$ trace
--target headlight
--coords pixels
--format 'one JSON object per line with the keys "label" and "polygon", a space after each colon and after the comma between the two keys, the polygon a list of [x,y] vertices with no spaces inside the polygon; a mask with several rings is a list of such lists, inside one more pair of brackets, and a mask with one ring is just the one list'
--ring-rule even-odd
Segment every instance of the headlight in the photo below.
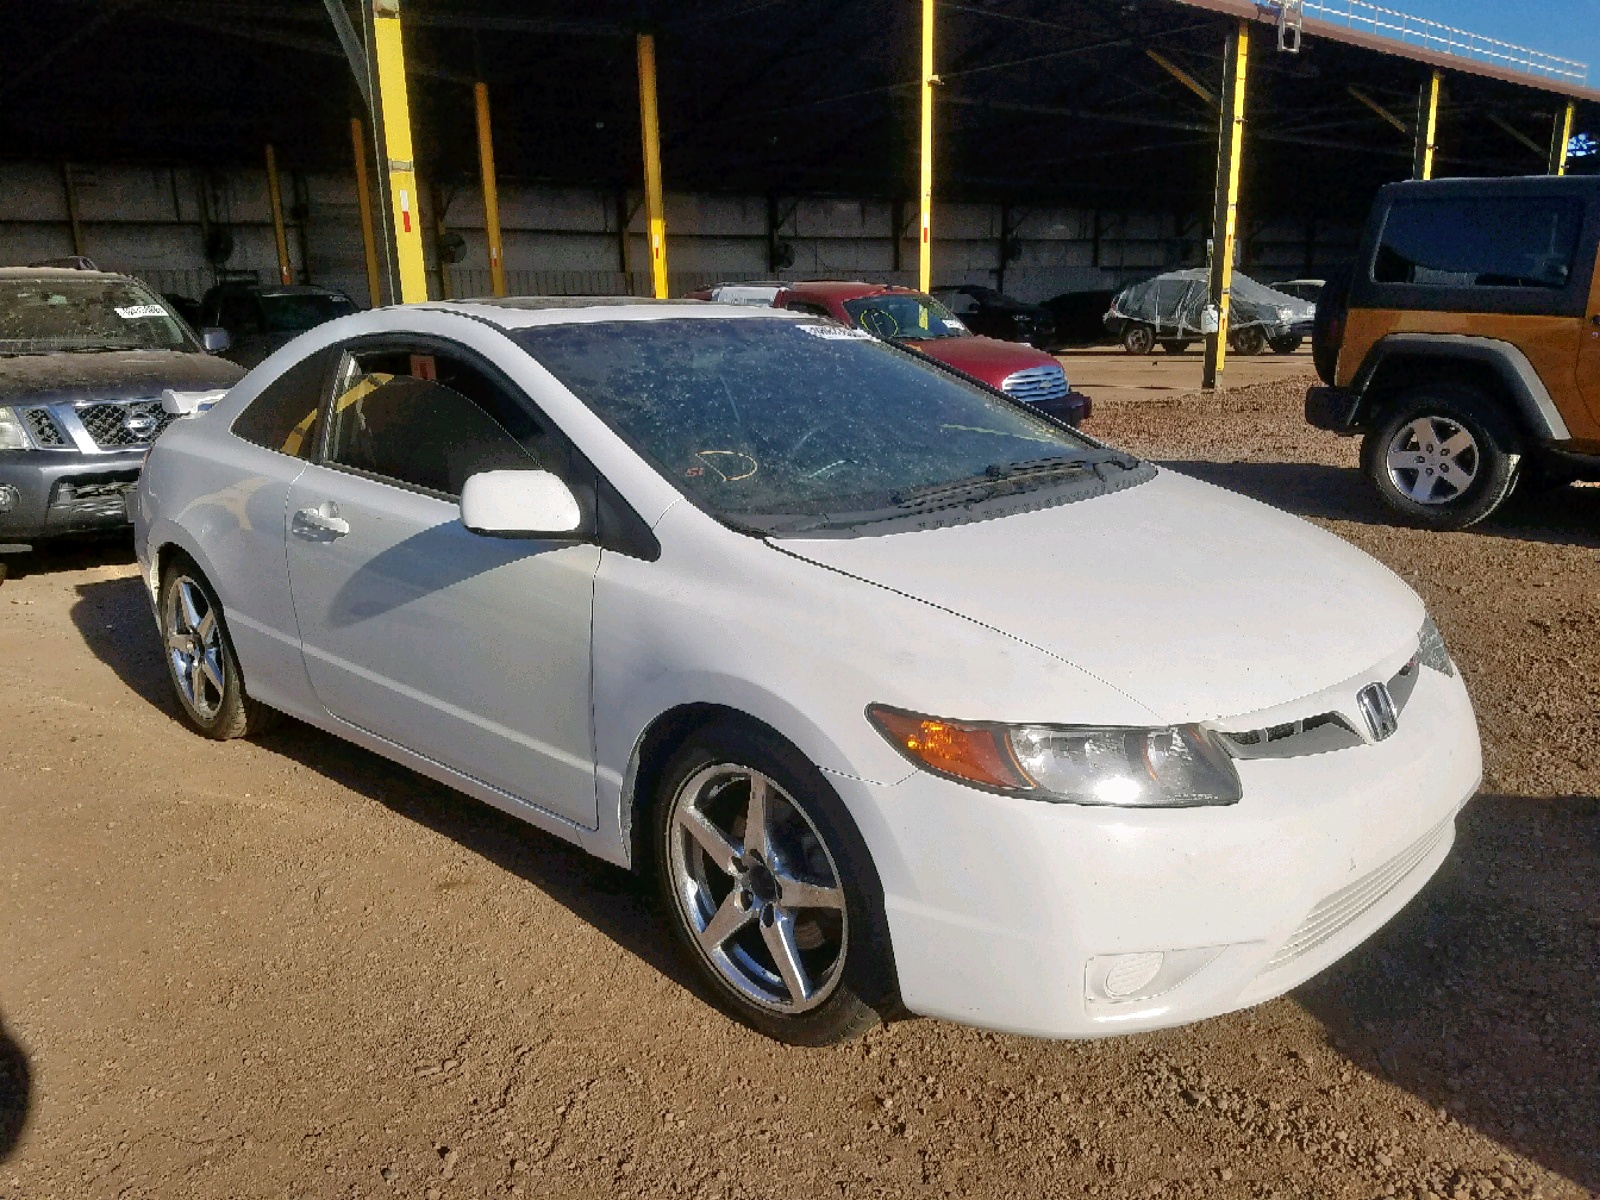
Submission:
{"label": "headlight", "polygon": [[1230,758],[1210,732],[1194,725],[1154,728],[1011,725],[946,720],[873,705],[867,714],[885,738],[920,768],[984,789],[1051,802],[1120,807],[1184,807],[1233,804],[1242,798],[1242,787]]}
{"label": "headlight", "polygon": [[1455,677],[1456,669],[1448,651],[1441,632],[1432,618],[1428,617],[1420,630],[1418,660],[1422,665],[1451,677]]}
{"label": "headlight", "polygon": [[1282,324],[1292,323],[1295,319],[1296,315],[1294,310],[1289,307],[1280,307],[1277,311],[1278,321]]}
{"label": "headlight", "polygon": [[21,421],[11,408],[0,406],[0,450],[21,450],[31,448],[31,442]]}

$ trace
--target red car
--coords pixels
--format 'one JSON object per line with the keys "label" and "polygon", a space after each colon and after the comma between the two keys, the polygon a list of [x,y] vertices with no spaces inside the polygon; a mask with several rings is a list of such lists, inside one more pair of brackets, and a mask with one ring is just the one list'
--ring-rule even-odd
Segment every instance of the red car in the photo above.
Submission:
{"label": "red car", "polygon": [[973,335],[961,321],[935,299],[910,288],[861,282],[817,281],[797,283],[758,285],[728,285],[689,294],[692,299],[729,299],[737,303],[764,303],[767,289],[772,291],[771,306],[824,316],[917,350],[1059,420],[1075,426],[1092,414],[1091,399],[1070,389],[1064,370],[1055,358],[1030,346]]}

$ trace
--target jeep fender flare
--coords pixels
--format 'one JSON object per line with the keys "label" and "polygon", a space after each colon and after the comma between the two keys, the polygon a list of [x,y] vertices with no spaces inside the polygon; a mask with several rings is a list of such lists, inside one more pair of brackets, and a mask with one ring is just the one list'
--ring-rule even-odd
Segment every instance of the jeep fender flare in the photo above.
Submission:
{"label": "jeep fender flare", "polygon": [[1489,368],[1497,377],[1522,427],[1538,441],[1557,442],[1571,440],[1570,431],[1537,371],[1519,347],[1502,340],[1463,334],[1389,334],[1373,346],[1350,388],[1360,397],[1363,419],[1371,412],[1369,388],[1387,363],[1399,359],[1443,360],[1471,363]]}

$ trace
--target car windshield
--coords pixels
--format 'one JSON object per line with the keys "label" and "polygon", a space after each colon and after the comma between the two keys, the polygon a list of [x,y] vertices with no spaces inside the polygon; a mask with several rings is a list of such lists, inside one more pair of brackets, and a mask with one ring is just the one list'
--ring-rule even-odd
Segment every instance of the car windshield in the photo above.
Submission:
{"label": "car windshield", "polygon": [[308,293],[264,293],[259,297],[268,331],[275,333],[295,333],[307,330],[328,321],[357,311],[355,304],[344,296],[332,294]]}
{"label": "car windshield", "polygon": [[0,279],[0,356],[107,350],[168,350],[187,351],[197,349],[184,325],[160,299],[136,283],[122,279],[89,278],[83,279],[44,278],[36,279]]}
{"label": "car windshield", "polygon": [[878,337],[893,339],[918,340],[966,336],[971,333],[963,323],[935,299],[922,294],[900,292],[896,293],[882,293],[843,302],[843,306],[855,325]]}
{"label": "car windshield", "polygon": [[1102,486],[1104,463],[1128,470],[1139,465],[911,353],[840,325],[778,319],[673,319],[599,321],[528,328],[514,335],[536,360],[639,450],[662,474],[706,509],[736,526],[771,533],[843,528],[979,503],[1021,491],[1039,491]]}

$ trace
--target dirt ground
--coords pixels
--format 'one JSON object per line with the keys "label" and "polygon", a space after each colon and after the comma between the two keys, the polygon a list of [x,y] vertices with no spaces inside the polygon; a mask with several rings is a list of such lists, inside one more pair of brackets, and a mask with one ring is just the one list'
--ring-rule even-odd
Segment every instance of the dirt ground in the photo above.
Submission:
{"label": "dirt ground", "polygon": [[[1199,345],[1182,354],[1157,353],[1142,356],[1130,355],[1119,347],[1098,346],[1063,350],[1055,355],[1063,366],[1072,387],[1092,397],[1098,405],[1129,401],[1169,399],[1200,389],[1204,360]],[[1226,358],[1221,380],[1230,389],[1297,378],[1312,370],[1309,346],[1289,356],[1269,353],[1253,356],[1230,355]]]}
{"label": "dirt ground", "polygon": [[1460,1200],[1593,1195],[1600,1182],[1600,487],[1575,488],[1518,507],[1477,531],[1442,536],[1392,527],[1354,469],[1354,445],[1308,430],[1297,415],[1303,379],[1200,398],[1103,404],[1095,432],[1171,465],[1309,516],[1384,559],[1423,593],[1444,629],[1477,703],[1487,750],[1485,792],[1465,812],[1454,857],[1414,903],[1366,946],[1288,998],[1186,1029],[1095,1043],[1046,1043],[923,1020],[897,1023],[841,1048],[803,1052],[769,1043],[718,1015],[670,953],[661,922],[631,878],[508,818],[321,733],[295,725],[253,743],[209,744],[178,725],[128,548],[118,543],[42,555],[0,594],[0,1139],[14,1129],[24,1080],[32,1100],[18,1146],[0,1166],[0,1197],[751,1197],[1406,1197]]}

